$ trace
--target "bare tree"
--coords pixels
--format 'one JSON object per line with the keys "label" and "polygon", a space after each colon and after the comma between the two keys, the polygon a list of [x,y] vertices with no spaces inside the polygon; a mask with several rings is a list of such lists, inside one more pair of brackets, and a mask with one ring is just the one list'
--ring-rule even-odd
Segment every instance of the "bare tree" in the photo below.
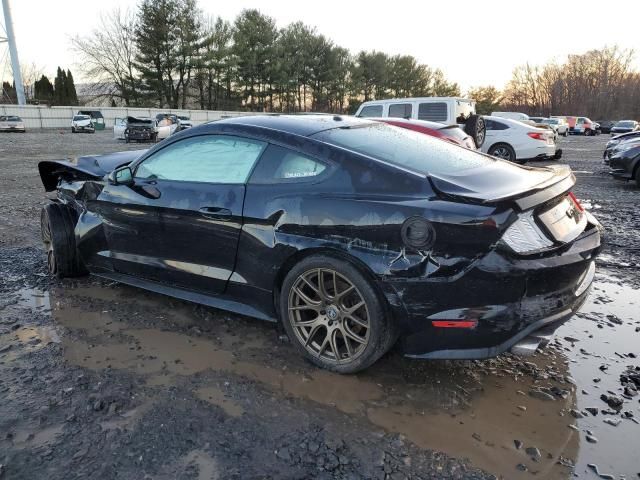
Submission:
{"label": "bare tree", "polygon": [[117,8],[101,17],[99,26],[87,35],[76,36],[71,39],[72,47],[79,55],[81,60],[78,65],[86,78],[96,83],[97,89],[103,92],[107,96],[123,101],[128,106],[136,106],[140,104],[140,94],[134,60],[136,55],[135,28],[135,15],[128,10],[124,11]]}

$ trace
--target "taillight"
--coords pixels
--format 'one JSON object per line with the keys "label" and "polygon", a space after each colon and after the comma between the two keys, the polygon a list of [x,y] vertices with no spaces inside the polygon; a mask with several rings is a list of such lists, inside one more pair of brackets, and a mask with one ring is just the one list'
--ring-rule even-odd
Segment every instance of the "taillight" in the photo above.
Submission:
{"label": "taillight", "polygon": [[527,135],[533,139],[546,141],[546,136],[544,133],[536,132],[527,132]]}

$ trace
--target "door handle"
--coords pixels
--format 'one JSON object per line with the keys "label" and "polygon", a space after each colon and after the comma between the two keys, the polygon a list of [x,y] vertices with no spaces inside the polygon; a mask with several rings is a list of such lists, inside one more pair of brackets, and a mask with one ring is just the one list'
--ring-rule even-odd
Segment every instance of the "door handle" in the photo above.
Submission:
{"label": "door handle", "polygon": [[213,218],[221,220],[230,220],[232,215],[231,210],[225,208],[217,207],[203,207],[198,210],[202,215],[209,218]]}

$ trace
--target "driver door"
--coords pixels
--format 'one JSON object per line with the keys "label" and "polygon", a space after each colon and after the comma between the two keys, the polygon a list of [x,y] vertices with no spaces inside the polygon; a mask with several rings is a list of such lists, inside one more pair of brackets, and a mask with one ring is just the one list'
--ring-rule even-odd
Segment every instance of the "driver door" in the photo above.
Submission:
{"label": "driver door", "polygon": [[246,179],[267,144],[246,138],[224,135],[202,135],[183,139],[153,153],[135,167],[134,185],[107,185],[98,198],[100,213],[106,233],[110,259],[116,272],[182,288],[210,293],[223,293],[234,268],[241,226]]}

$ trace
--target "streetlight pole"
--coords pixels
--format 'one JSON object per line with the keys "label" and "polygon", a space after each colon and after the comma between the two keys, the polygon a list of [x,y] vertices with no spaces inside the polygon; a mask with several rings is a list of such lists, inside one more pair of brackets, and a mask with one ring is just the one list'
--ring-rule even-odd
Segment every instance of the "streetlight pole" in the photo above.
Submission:
{"label": "streetlight pole", "polygon": [[11,14],[9,0],[2,0],[5,23],[5,27],[7,38],[5,39],[0,39],[0,41],[7,41],[8,43],[12,66],[14,80],[18,103],[20,105],[25,105],[26,101],[25,96],[16,43]]}

